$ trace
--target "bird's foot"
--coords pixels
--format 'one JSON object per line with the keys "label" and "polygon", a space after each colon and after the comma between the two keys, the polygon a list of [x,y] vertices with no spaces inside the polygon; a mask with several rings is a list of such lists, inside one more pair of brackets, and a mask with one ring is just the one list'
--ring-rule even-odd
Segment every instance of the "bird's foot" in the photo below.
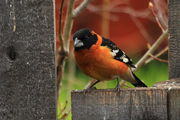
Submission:
{"label": "bird's foot", "polygon": [[118,83],[114,89],[116,89],[114,90],[119,92],[121,88],[120,84]]}
{"label": "bird's foot", "polygon": [[90,87],[83,90],[84,94],[85,93],[92,90],[96,90],[98,88],[94,87]]}
{"label": "bird's foot", "polygon": [[117,83],[115,88],[114,89],[119,92],[121,87],[119,83],[119,79],[117,77],[116,81],[117,79]]}

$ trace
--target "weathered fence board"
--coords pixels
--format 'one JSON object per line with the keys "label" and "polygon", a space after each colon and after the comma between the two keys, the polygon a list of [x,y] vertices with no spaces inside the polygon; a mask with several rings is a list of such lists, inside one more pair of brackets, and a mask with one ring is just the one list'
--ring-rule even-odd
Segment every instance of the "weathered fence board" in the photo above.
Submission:
{"label": "weathered fence board", "polygon": [[180,87],[164,88],[163,89],[161,85],[161,88],[142,88],[126,89],[122,89],[118,91],[116,90],[101,90],[79,91],[73,91],[71,96],[72,100],[72,108],[73,120],[128,120],[179,120],[180,118]]}
{"label": "weathered fence board", "polygon": [[180,21],[179,23],[180,17],[180,0],[169,0],[169,29],[170,33],[169,48],[169,76],[170,80],[168,81],[157,84],[155,88],[140,88],[126,89],[122,89],[118,91],[110,90],[102,90],[80,91],[73,91],[71,96],[72,102],[72,112],[73,120],[180,120],[180,62]]}
{"label": "weathered fence board", "polygon": [[171,88],[171,90],[170,90],[168,98],[169,98],[169,112],[168,110],[169,114],[169,120],[180,120],[180,87],[178,88]]}
{"label": "weathered fence board", "polygon": [[95,90],[87,91],[84,93],[83,91],[75,92],[72,95],[72,108],[73,120],[167,120],[167,90],[163,89],[159,89],[153,88],[149,89],[143,88],[139,88],[137,89],[123,89],[119,91],[113,90]]}
{"label": "weathered fence board", "polygon": [[169,75],[170,79],[175,78],[180,78],[180,0],[169,0],[169,31],[170,35],[169,46]]}
{"label": "weathered fence board", "polygon": [[55,120],[56,115],[55,108],[55,80],[54,45],[54,31],[53,8],[53,0],[1,0],[0,5],[0,120]]}

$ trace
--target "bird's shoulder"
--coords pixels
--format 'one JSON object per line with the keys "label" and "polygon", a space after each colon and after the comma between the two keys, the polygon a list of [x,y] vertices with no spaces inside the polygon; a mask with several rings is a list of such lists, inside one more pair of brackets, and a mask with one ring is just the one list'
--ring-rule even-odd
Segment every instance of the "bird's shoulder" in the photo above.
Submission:
{"label": "bird's shoulder", "polygon": [[124,51],[123,52],[120,48],[119,49],[115,43],[108,39],[103,37],[102,40],[101,46],[105,46],[109,48],[111,51],[111,53],[110,53],[113,57],[113,58],[126,64],[130,66],[135,68],[135,67],[131,59],[126,55]]}

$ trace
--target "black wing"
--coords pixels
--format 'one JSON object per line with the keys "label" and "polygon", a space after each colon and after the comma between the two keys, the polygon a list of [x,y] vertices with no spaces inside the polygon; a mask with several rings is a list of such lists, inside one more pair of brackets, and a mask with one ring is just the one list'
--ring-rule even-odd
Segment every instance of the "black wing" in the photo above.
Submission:
{"label": "black wing", "polygon": [[135,68],[135,65],[134,67],[132,60],[124,53],[126,52],[124,52],[118,48],[116,44],[109,40],[110,39],[103,38],[102,43],[101,45],[104,46],[106,46],[111,49],[111,53],[114,58],[115,59],[119,61],[123,62],[128,65]]}

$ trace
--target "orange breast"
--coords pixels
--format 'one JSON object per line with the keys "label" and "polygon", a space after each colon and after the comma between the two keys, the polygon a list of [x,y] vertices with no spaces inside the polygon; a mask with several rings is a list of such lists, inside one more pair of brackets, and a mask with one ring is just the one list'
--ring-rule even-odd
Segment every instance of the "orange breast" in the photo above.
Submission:
{"label": "orange breast", "polygon": [[110,53],[110,49],[106,47],[100,47],[96,45],[93,45],[88,51],[87,49],[85,50],[75,51],[75,55],[76,61],[81,70],[88,75],[93,78],[99,80],[110,80],[124,73],[128,70],[128,66],[124,63],[117,60],[113,59],[112,55]]}

